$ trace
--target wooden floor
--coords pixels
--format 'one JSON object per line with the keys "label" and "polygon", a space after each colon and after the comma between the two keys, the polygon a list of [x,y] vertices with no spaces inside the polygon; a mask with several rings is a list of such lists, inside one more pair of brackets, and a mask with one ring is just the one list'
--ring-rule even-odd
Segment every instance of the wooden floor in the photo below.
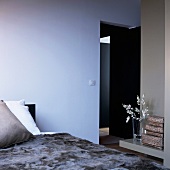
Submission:
{"label": "wooden floor", "polygon": [[[118,150],[122,152],[130,153],[135,154],[143,158],[149,159],[154,161],[162,165],[163,164],[163,160],[159,158],[154,157],[141,153],[130,150],[119,146],[119,143],[109,144],[105,144],[99,143],[102,145],[106,146],[106,147]],[[103,128],[105,129],[100,129],[100,137],[98,138],[105,136],[109,135],[108,134],[108,128]]]}

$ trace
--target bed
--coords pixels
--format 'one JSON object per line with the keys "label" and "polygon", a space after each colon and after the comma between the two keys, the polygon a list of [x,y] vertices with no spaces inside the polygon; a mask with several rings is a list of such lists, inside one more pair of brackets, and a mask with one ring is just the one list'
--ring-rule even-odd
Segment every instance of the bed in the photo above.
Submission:
{"label": "bed", "polygon": [[[6,143],[2,143],[0,138],[0,145],[4,144],[0,150],[0,170],[22,170],[29,169],[48,170],[52,169],[65,170],[108,170],[106,169],[115,170],[168,170],[168,168],[147,159],[143,159],[133,154],[125,153],[121,152],[117,150],[107,148],[101,145],[95,144],[91,142],[71,135],[72,134],[64,133],[42,134],[32,128],[32,134],[30,131],[31,128],[23,122],[22,122],[25,118],[22,120],[18,119],[17,114],[13,113],[19,110],[18,108],[12,109],[10,105],[5,102],[0,102],[0,123],[3,127],[3,122],[1,121],[3,113],[5,112],[5,116],[9,114],[11,116],[21,123],[24,127],[19,124],[22,128],[23,131],[20,130],[19,135],[15,140],[21,137],[21,141],[14,141],[11,143],[6,145]],[[30,108],[35,108],[35,105],[26,105],[28,106],[18,104],[22,107],[31,115],[33,115],[35,121],[35,110]],[[9,123],[10,121],[9,115],[8,117]],[[18,131],[14,136],[18,135]],[[33,122],[35,127],[37,125]],[[3,136],[10,136],[6,134]],[[23,140],[23,136],[26,137]]]}

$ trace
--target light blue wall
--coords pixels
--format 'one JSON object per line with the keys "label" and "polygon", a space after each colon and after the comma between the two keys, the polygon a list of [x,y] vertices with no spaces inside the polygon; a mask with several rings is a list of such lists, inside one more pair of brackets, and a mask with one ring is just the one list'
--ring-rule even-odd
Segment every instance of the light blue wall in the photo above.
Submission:
{"label": "light blue wall", "polygon": [[[100,58],[100,20],[112,23],[134,26],[140,25],[140,1],[136,0],[128,0],[49,0],[1,0],[0,3],[0,98],[7,100],[16,100],[24,98],[28,103],[36,103],[37,107],[37,123],[42,131],[48,131],[67,132],[79,137],[87,139],[98,144],[99,112],[99,88]],[[88,86],[89,79],[96,80],[96,86]]]}

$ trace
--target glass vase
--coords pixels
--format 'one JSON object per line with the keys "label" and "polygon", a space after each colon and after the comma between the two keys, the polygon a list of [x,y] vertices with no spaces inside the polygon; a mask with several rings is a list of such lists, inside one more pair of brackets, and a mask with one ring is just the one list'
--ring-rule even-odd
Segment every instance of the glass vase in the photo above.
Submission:
{"label": "glass vase", "polygon": [[142,124],[139,120],[133,119],[132,120],[133,135],[133,140],[136,141],[141,141],[143,128],[142,125]]}

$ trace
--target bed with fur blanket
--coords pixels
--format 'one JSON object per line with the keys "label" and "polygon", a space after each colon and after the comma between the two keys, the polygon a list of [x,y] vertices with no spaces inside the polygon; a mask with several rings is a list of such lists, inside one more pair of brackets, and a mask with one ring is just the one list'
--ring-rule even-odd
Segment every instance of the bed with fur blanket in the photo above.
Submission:
{"label": "bed with fur blanket", "polygon": [[[0,170],[68,170],[126,170],[168,170],[163,166],[158,164],[147,159],[143,159],[133,154],[125,153],[114,150],[101,145],[95,144],[86,140],[75,137],[67,133],[42,134],[34,121],[35,119],[35,105],[26,106],[24,100],[16,101],[4,101],[0,100],[0,126],[1,124],[0,133]],[[31,109],[34,111],[30,113]]]}
{"label": "bed with fur blanket", "polygon": [[115,170],[166,170],[168,169],[156,163],[146,159],[142,159],[135,155],[127,153],[120,152],[116,150],[107,148],[104,146],[95,144],[83,139],[78,138],[66,133],[57,133],[55,134],[37,135],[33,138],[26,142],[14,145],[5,149],[0,149],[0,170],[22,170],[29,169],[45,170],[49,170],[53,169],[60,170],[90,170],[94,169],[99,170],[108,170],[106,169]]}

